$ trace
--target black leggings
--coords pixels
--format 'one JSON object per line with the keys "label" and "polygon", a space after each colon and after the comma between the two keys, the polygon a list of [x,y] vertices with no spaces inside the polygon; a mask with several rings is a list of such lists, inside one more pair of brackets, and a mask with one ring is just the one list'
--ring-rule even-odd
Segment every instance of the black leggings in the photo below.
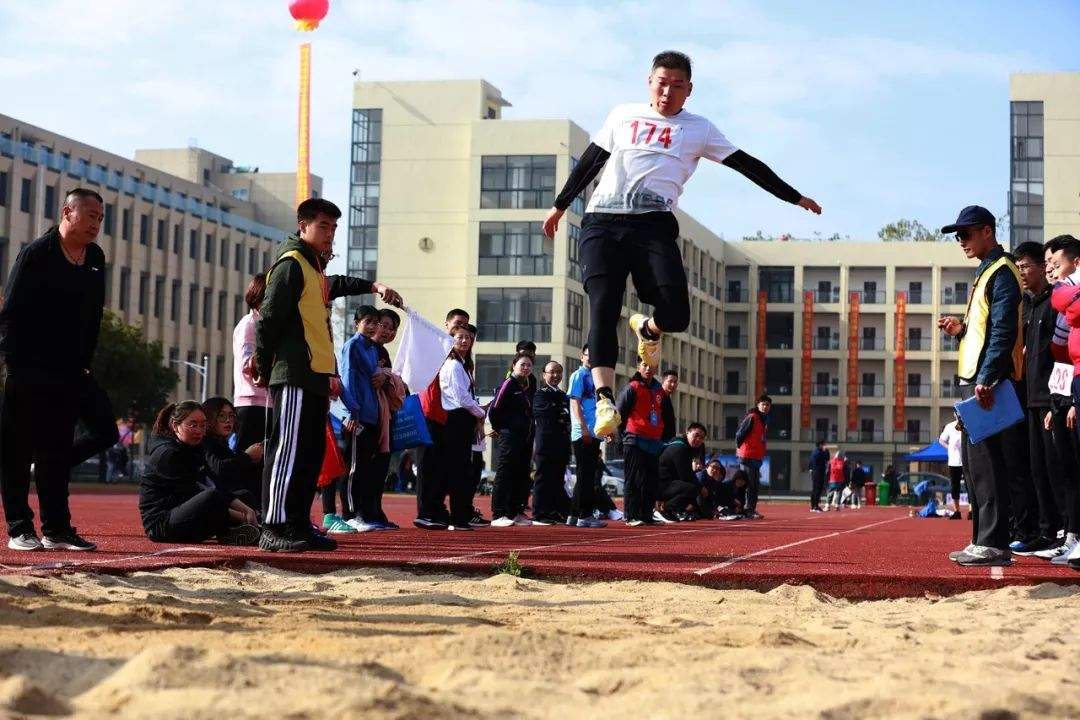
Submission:
{"label": "black leggings", "polygon": [[963,466],[949,466],[950,477],[951,481],[951,494],[956,504],[958,505],[961,492],[961,485],[963,477]]}
{"label": "black leggings", "polygon": [[201,542],[218,535],[230,526],[229,506],[232,501],[232,497],[216,489],[206,489],[178,506],[170,510],[168,514],[148,536],[154,542],[174,543]]}
{"label": "black leggings", "polygon": [[[627,277],[607,275],[590,278],[587,284],[590,308],[589,348],[592,367],[614,368],[617,363],[619,323]],[[683,332],[690,324],[690,308],[687,286],[659,286],[655,288],[655,307],[652,317],[663,332]]]}

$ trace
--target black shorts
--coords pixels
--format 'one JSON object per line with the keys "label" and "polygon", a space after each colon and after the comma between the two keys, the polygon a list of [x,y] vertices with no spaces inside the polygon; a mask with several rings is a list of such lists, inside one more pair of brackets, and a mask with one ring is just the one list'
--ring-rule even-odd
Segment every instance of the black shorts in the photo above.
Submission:
{"label": "black shorts", "polygon": [[632,278],[635,289],[643,303],[657,305],[656,288],[662,286],[688,286],[687,279],[678,242],[680,228],[673,212],[658,211],[640,214],[589,213],[584,216],[580,241],[580,256],[583,282],[587,288],[589,279],[601,276],[624,278],[629,274]]}

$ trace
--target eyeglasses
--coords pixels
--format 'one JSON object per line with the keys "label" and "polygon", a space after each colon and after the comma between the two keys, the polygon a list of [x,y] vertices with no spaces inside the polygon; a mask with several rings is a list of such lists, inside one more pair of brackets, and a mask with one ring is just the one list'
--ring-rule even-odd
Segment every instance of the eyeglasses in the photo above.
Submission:
{"label": "eyeglasses", "polygon": [[1040,262],[1038,263],[1021,263],[1017,264],[1017,269],[1022,272],[1025,272],[1037,268],[1045,267],[1045,262]]}
{"label": "eyeglasses", "polygon": [[234,420],[238,417],[235,413],[221,413],[217,416],[219,421]]}
{"label": "eyeglasses", "polygon": [[201,430],[206,430],[206,421],[193,422],[195,421],[186,421],[180,424],[183,428],[190,431]]}
{"label": "eyeglasses", "polygon": [[970,228],[963,228],[956,231],[956,240],[960,242],[966,241],[974,235],[975,230],[982,228],[984,226],[974,226]]}

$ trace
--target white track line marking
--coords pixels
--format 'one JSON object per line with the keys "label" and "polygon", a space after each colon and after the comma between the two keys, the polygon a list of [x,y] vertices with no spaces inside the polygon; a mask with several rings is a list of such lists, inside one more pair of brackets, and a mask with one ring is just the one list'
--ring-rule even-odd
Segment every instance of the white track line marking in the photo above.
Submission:
{"label": "white track line marking", "polygon": [[1004,580],[1004,571],[1003,567],[998,566],[990,567],[990,577],[995,580]]}
{"label": "white track line marking", "polygon": [[25,566],[18,566],[0,565],[0,569],[8,573],[30,572],[44,570],[54,570],[75,567],[114,564],[156,557],[185,552],[205,552],[212,548],[185,546],[187,547],[168,548],[152,553],[99,560],[64,560]]}
{"label": "white track line marking", "polygon": [[702,576],[714,571],[724,569],[745,560],[816,541],[844,535],[877,526],[894,522],[903,519],[907,519],[907,515],[873,523],[847,530],[830,533],[823,535],[805,539],[779,546],[768,548],[733,558],[718,564],[695,571],[695,575]]}

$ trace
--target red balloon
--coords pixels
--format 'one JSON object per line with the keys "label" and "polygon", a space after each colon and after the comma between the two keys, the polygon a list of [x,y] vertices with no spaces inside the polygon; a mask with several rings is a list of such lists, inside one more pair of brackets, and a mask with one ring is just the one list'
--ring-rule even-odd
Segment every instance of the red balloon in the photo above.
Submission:
{"label": "red balloon", "polygon": [[293,0],[289,4],[289,12],[297,22],[297,29],[305,31],[311,31],[318,27],[320,21],[327,15],[329,8],[329,0]]}

